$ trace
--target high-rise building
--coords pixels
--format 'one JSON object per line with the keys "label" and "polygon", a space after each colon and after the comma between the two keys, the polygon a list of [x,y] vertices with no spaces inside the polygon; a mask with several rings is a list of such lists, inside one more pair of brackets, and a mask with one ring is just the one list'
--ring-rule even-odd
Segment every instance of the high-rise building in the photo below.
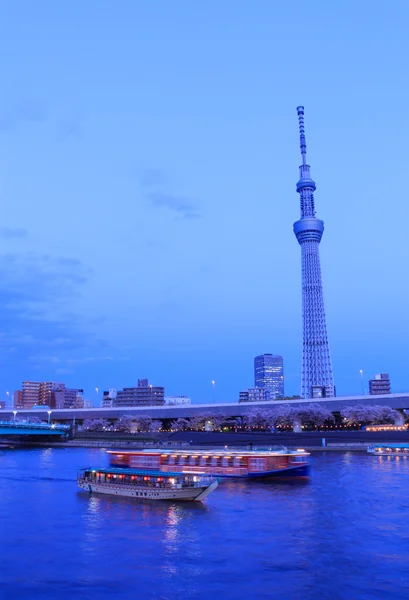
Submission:
{"label": "high-rise building", "polygon": [[284,397],[284,380],[283,357],[279,355],[267,354],[254,357],[254,380],[256,388],[264,388],[268,394],[271,400]]}
{"label": "high-rise building", "polygon": [[301,218],[293,224],[294,232],[301,247],[302,267],[302,305],[303,327],[303,346],[301,396],[305,398],[313,397],[313,390],[316,398],[320,387],[322,396],[331,397],[335,395],[334,381],[327,333],[322,286],[319,250],[319,246],[324,230],[324,223],[315,216],[314,193],[316,186],[310,175],[310,167],[306,161],[306,142],[304,124],[304,107],[299,106],[297,110],[299,122],[300,142],[302,161],[300,168],[300,178],[297,184],[297,191],[300,195]]}
{"label": "high-rise building", "polygon": [[376,374],[373,380],[369,380],[369,395],[382,395],[391,393],[391,387],[389,374],[385,373],[380,374]]}
{"label": "high-rise building", "polygon": [[55,409],[70,408],[75,407],[78,393],[82,394],[82,390],[72,389],[66,388],[65,384],[60,382],[41,382],[23,381],[22,390],[19,390],[14,393],[14,406],[25,409],[30,409],[36,405],[48,406]]}
{"label": "high-rise building", "polygon": [[139,379],[137,387],[124,388],[124,389],[117,392],[116,398],[113,399],[113,406],[147,406],[164,405],[164,387],[156,387],[148,384],[148,379]]}

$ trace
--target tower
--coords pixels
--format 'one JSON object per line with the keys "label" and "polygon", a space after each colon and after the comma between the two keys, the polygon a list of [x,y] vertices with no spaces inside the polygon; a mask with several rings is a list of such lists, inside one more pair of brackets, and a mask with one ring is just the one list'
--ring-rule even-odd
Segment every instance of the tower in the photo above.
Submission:
{"label": "tower", "polygon": [[301,394],[303,398],[326,396],[330,397],[334,396],[334,384],[326,324],[322,286],[319,250],[319,246],[324,229],[324,222],[315,217],[314,194],[316,186],[310,175],[310,167],[306,162],[306,142],[304,124],[304,106],[297,107],[299,124],[302,164],[300,168],[300,177],[296,188],[300,196],[301,218],[293,224],[294,232],[301,247],[302,267],[302,301],[303,335],[302,377]]}

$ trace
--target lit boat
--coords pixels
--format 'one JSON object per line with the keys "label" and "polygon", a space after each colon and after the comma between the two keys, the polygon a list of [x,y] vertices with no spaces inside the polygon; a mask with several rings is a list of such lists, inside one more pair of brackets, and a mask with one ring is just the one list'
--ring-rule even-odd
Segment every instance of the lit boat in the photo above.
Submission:
{"label": "lit boat", "polygon": [[385,443],[383,444],[376,444],[368,447],[367,452],[372,454],[379,455],[409,455],[409,444],[395,443]]}
{"label": "lit boat", "polygon": [[217,479],[192,473],[177,473],[173,472],[163,473],[156,470],[103,468],[99,469],[88,468],[79,471],[77,477],[78,487],[89,492],[136,498],[145,500],[202,501],[219,486]]}
{"label": "lit boat", "polygon": [[159,470],[163,473],[173,471],[215,475],[219,477],[240,478],[302,477],[307,476],[309,471],[308,458],[310,454],[301,449],[293,451],[284,448],[273,450],[266,449],[262,450],[241,451],[224,449],[202,450],[138,450],[120,451],[108,450],[111,465],[118,467]]}

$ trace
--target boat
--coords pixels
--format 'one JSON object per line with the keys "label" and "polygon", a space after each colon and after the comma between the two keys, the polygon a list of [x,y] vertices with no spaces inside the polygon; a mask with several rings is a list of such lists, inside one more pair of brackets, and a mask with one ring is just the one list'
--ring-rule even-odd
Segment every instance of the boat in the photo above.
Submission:
{"label": "boat", "polygon": [[309,466],[308,461],[309,453],[302,449],[292,451],[284,447],[276,449],[232,450],[227,449],[195,450],[190,449],[176,450],[147,449],[143,450],[107,450],[111,465],[120,468],[154,469],[164,473],[174,471],[213,475],[219,477],[247,479],[259,479],[277,477],[306,477],[309,473]]}
{"label": "boat", "polygon": [[379,455],[409,455],[409,443],[384,443],[382,444],[378,444],[372,445],[367,448],[367,452],[372,454]]}
{"label": "boat", "polygon": [[163,473],[157,470],[104,468],[97,469],[91,468],[79,470],[77,477],[77,483],[80,488],[91,493],[95,493],[129,497],[146,500],[201,501],[217,488],[219,480],[206,476],[200,476],[195,473],[183,473],[173,472]]}

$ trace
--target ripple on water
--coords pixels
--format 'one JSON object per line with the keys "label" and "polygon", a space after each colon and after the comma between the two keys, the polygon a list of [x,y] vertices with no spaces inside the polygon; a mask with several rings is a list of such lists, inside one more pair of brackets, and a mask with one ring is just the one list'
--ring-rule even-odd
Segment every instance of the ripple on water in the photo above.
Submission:
{"label": "ripple on water", "polygon": [[0,455],[0,598],[53,598],[63,599],[133,598],[173,600],[218,597],[223,599],[332,600],[398,600],[409,597],[409,540],[407,483],[409,474],[409,460],[386,459],[360,454],[321,454],[312,457],[312,476],[308,484],[242,482],[224,481],[204,504],[153,502],[139,502],[123,498],[95,497],[76,489],[75,477],[78,466],[104,464],[105,457],[101,450],[40,450],[1,450]]}

